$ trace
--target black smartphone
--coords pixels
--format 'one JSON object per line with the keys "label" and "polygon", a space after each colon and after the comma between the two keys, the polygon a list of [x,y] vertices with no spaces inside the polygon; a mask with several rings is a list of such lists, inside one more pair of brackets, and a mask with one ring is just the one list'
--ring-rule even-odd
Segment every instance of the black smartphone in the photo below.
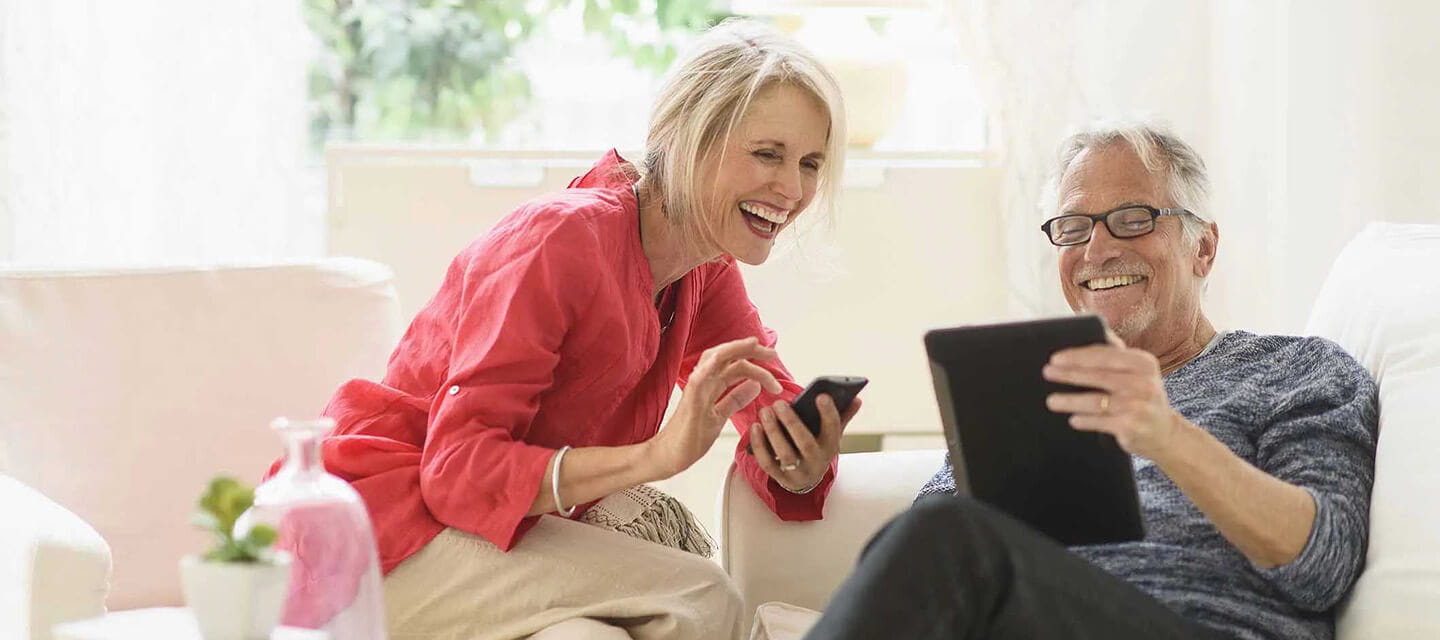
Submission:
{"label": "black smartphone", "polygon": [[[820,394],[829,395],[834,402],[837,413],[844,414],[864,387],[868,384],[868,379],[860,376],[821,376],[814,379],[791,403],[791,407],[814,436],[820,436],[822,420],[815,402]],[[788,431],[782,431],[792,448],[796,445],[790,438]],[[754,449],[748,449],[752,454]]]}
{"label": "black smartphone", "polygon": [[868,383],[868,378],[857,376],[822,376],[813,380],[790,405],[814,436],[819,436],[821,428],[821,417],[815,403],[820,394],[828,394],[834,402],[837,412],[842,415],[848,410],[854,399]]}

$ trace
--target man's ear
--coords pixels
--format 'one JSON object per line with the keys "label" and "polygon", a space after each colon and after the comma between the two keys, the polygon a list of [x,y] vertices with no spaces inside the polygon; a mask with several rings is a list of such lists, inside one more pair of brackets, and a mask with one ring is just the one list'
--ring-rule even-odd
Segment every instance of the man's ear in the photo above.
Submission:
{"label": "man's ear", "polygon": [[1201,233],[1196,245],[1194,264],[1194,275],[1203,278],[1207,276],[1213,268],[1219,241],[1218,225],[1214,223],[1207,223],[1207,228]]}

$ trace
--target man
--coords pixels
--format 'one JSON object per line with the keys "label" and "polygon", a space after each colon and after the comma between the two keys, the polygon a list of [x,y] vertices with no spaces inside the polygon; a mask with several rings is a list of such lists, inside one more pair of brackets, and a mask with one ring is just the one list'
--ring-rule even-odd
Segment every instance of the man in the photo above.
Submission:
{"label": "man", "polygon": [[1137,126],[1092,130],[1070,137],[1062,147],[1055,208],[1042,230],[1058,250],[1060,285],[1073,311],[1101,315],[1113,332],[1109,344],[1058,351],[1043,370],[1044,378],[1100,391],[1052,394],[1047,407],[1068,415],[1073,428],[1111,434],[1133,458],[1147,535],[1142,542],[1064,548],[1007,516],[968,498],[956,497],[949,460],[911,508],[873,538],[851,579],[839,591],[808,638],[1332,638],[1332,611],[1363,568],[1377,423],[1377,388],[1358,362],[1324,339],[1216,331],[1201,309],[1203,285],[1216,260],[1219,227],[1207,218],[1205,166],[1193,149],[1161,128]]}

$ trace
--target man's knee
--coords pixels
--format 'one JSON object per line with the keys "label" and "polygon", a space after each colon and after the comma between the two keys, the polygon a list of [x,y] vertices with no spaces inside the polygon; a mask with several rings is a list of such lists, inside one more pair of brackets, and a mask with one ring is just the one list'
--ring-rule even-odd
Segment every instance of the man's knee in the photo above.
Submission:
{"label": "man's knee", "polygon": [[1005,516],[993,508],[968,497],[945,495],[924,498],[893,520],[868,544],[861,561],[876,572],[913,577],[926,576],[929,582],[955,593],[977,593],[974,588],[997,589],[1008,585],[1013,574],[1014,554],[1003,534]]}
{"label": "man's knee", "polygon": [[937,495],[927,497],[917,502],[897,519],[897,523],[909,529],[909,535],[951,543],[961,541],[968,547],[995,541],[998,537],[992,534],[998,526],[1002,526],[1007,516],[987,504],[967,496]]}

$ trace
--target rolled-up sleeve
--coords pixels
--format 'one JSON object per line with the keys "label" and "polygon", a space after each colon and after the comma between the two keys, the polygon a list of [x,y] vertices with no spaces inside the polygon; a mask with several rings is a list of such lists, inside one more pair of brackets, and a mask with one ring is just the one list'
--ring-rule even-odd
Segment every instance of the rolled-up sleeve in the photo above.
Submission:
{"label": "rolled-up sleeve", "polygon": [[553,449],[524,442],[543,395],[552,386],[562,344],[579,311],[589,305],[595,289],[586,261],[592,257],[583,249],[596,243],[582,224],[562,224],[546,229],[521,228],[497,235],[488,245],[469,252],[452,269],[452,286],[461,287],[448,373],[433,402],[420,469],[420,488],[426,506],[438,522],[481,536],[508,551],[537,519],[526,515],[539,492]]}
{"label": "rolled-up sleeve", "polygon": [[[748,337],[757,337],[762,345],[774,348],[778,341],[776,333],[763,325],[757,310],[748,297],[740,271],[731,259],[715,266],[706,279],[700,308],[681,369],[680,384],[684,387],[692,370],[705,350],[719,344]],[[760,409],[779,400],[790,401],[803,390],[779,359],[755,362],[775,376],[783,388],[779,395],[763,391],[756,400],[732,416],[732,423],[741,435],[735,453],[735,462],[741,474],[764,504],[782,520],[793,521],[817,520],[823,517],[823,506],[837,471],[837,461],[832,461],[828,472],[814,489],[804,494],[793,494],[774,482],[747,451],[750,426],[759,421]]]}
{"label": "rolled-up sleeve", "polygon": [[1315,613],[1328,610],[1343,598],[1363,568],[1368,534],[1369,499],[1373,482],[1378,413],[1377,388],[1368,373],[1336,344],[1315,338],[1301,343],[1292,358],[1277,369],[1269,388],[1279,390],[1272,404],[1274,412],[1257,442],[1258,466],[1271,475],[1307,490],[1315,502],[1315,516],[1309,539],[1298,557],[1287,565],[1256,569],[1296,606]]}

